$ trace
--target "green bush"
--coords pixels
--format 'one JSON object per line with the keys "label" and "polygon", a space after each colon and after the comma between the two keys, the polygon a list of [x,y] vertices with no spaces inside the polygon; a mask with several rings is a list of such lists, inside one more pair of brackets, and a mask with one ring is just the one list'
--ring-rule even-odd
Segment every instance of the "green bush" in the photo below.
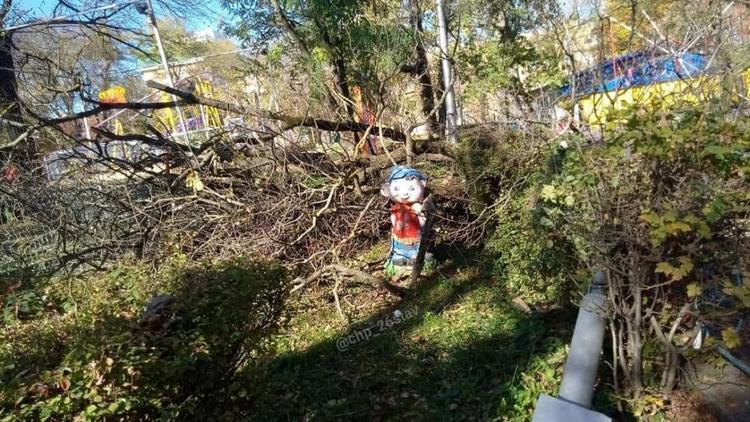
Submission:
{"label": "green bush", "polygon": [[[567,304],[577,291],[581,276],[580,265],[574,247],[558,233],[545,226],[542,213],[535,204],[536,188],[528,188],[515,196],[507,206],[498,211],[498,221],[494,232],[486,244],[486,250],[493,258],[493,270],[497,277],[503,280],[512,293],[519,296],[530,305]],[[583,278],[588,276],[583,272]]]}
{"label": "green bush", "polygon": [[462,175],[466,182],[467,189],[473,200],[483,204],[491,204],[505,193],[518,191],[533,183],[537,175],[545,169],[547,158],[554,150],[546,141],[547,134],[538,128],[525,131],[504,127],[499,127],[492,129],[477,128],[475,133],[465,135],[459,148],[455,155]]}
{"label": "green bush", "polygon": [[[12,325],[5,325],[0,332],[0,405],[5,416],[2,420],[142,419],[232,418],[239,414],[248,381],[233,375],[264,348],[263,337],[273,328],[280,315],[287,288],[285,270],[278,265],[239,259],[229,262],[202,266],[166,265],[158,273],[151,273],[141,266],[124,267],[99,277],[77,280],[50,280],[43,289],[60,310]],[[143,309],[153,294],[171,292],[161,310],[144,319]]]}
{"label": "green bush", "polygon": [[474,194],[497,209],[496,225],[485,251],[493,263],[494,273],[516,294],[533,305],[575,299],[591,276],[591,268],[607,271],[612,305],[610,316],[618,347],[613,352],[617,367],[618,385],[626,393],[643,394],[643,390],[669,392],[679,380],[679,364],[694,353],[689,346],[696,327],[682,323],[686,310],[699,309],[698,318],[712,328],[713,339],[708,339],[708,351],[718,342],[731,349],[748,340],[735,328],[750,308],[750,290],[747,283],[738,283],[737,274],[748,273],[746,254],[750,246],[750,119],[707,103],[703,109],[681,108],[654,113],[635,108],[623,112],[623,116],[604,130],[604,143],[593,144],[575,135],[566,136],[566,150],[528,139],[521,142],[513,136],[464,144],[460,162],[468,182],[475,182]]}
{"label": "green bush", "polygon": [[700,310],[695,316],[714,329],[714,335],[729,348],[738,347],[743,339],[735,329],[736,319],[747,315],[750,293],[746,284],[731,283],[732,273],[748,271],[742,262],[750,247],[747,234],[750,230],[750,120],[706,103],[702,109],[681,108],[655,113],[635,108],[624,113],[620,125],[611,124],[605,132],[605,143],[597,145],[571,141],[560,172],[545,181],[539,192],[545,224],[575,246],[579,258],[589,266],[607,271],[612,305],[612,330],[618,334],[620,373],[624,375],[620,385],[637,392],[650,388],[660,388],[667,393],[677,384],[681,359],[690,353],[690,341],[696,330],[692,325],[682,323],[686,311]]}
{"label": "green bush", "polygon": [[[494,275],[505,282],[511,293],[518,296],[531,305],[545,305],[568,302],[577,292],[577,284],[582,275],[574,246],[557,231],[551,229],[537,198],[544,181],[553,177],[560,169],[560,153],[556,143],[547,141],[548,135],[539,130],[523,131],[506,128],[495,132],[481,132],[462,144],[458,156],[461,171],[467,182],[467,189],[477,203],[492,204],[496,207],[496,218],[493,222],[494,230],[486,241],[485,254],[491,263]],[[584,272],[582,277],[590,277]]]}

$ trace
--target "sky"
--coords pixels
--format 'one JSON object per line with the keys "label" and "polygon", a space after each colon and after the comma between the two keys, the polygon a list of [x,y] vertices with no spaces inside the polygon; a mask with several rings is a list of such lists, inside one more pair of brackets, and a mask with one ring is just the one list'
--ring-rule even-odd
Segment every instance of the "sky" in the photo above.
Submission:
{"label": "sky", "polygon": [[[196,30],[203,29],[209,27],[218,33],[218,27],[223,11],[220,0],[206,0],[202,2],[209,13],[202,13],[192,17],[188,17],[186,22],[189,29]],[[51,17],[54,7],[58,4],[58,0],[14,0],[14,6],[18,9],[30,12],[34,16],[38,18]],[[164,17],[159,15],[158,7],[155,6],[158,19]],[[122,3],[124,0],[112,0],[112,3]]]}
{"label": "sky", "polygon": [[[201,0],[206,7],[207,12],[195,15],[195,17],[186,19],[186,26],[193,31],[198,31],[207,28],[211,28],[216,36],[220,34],[219,24],[224,12],[219,0]],[[53,18],[53,11],[58,2],[57,0],[14,0],[13,5],[16,10],[23,10],[24,16],[19,23],[31,21],[37,19]],[[144,66],[144,63],[139,61],[134,56],[121,63],[124,69],[123,72],[129,73],[139,67]],[[121,4],[127,0],[111,0],[111,3],[105,0],[101,0],[97,2],[99,6],[104,6],[115,3]],[[156,6],[156,10],[157,20],[169,16]],[[63,12],[62,16],[71,16],[74,12]],[[80,4],[80,2],[73,2]]]}

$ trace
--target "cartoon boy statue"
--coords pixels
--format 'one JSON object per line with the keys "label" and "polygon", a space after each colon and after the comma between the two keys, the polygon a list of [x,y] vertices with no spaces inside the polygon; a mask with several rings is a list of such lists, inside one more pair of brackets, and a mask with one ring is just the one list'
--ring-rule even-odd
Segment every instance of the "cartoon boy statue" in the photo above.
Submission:
{"label": "cartoon boy statue", "polygon": [[[385,264],[386,273],[390,275],[397,275],[410,273],[418,254],[423,228],[427,219],[423,209],[423,203],[427,181],[427,177],[414,168],[396,166],[393,167],[387,180],[381,187],[381,194],[392,201],[391,212],[392,235],[390,255]],[[425,264],[431,264],[432,258],[431,254],[425,254]]]}

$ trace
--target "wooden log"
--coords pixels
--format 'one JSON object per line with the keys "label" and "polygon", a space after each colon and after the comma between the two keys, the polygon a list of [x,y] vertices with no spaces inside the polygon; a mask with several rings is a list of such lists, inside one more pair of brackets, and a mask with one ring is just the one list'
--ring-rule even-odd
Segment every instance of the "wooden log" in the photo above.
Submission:
{"label": "wooden log", "polygon": [[432,228],[436,207],[430,195],[422,202],[422,212],[426,214],[426,219],[425,224],[422,229],[418,253],[412,269],[411,278],[411,285],[414,285],[418,279],[423,268],[426,253],[432,242]]}

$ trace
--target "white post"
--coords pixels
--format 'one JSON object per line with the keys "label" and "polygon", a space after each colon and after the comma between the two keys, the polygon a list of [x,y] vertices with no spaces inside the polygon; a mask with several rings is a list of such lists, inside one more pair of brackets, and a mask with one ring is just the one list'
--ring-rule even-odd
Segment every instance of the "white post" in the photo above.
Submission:
{"label": "white post", "polygon": [[[174,82],[170,70],[169,65],[162,42],[151,0],[145,0],[148,10],[148,14],[149,22],[151,26],[164,71],[166,75],[166,81],[169,87],[174,88]],[[181,126],[184,134],[186,144],[189,144],[189,138],[187,132],[187,128],[180,106],[176,107],[180,126]],[[176,96],[172,95],[172,99],[175,101],[179,100]]]}
{"label": "white post", "polygon": [[86,117],[83,118],[83,119],[85,134],[86,134],[86,138],[90,140],[91,139],[92,139],[91,137],[89,125]]}
{"label": "white post", "polygon": [[446,136],[451,144],[458,144],[458,137],[456,125],[456,106],[453,87],[453,81],[449,56],[448,36],[446,19],[443,0],[437,0],[436,9],[437,7],[437,15],[439,34],[439,43],[441,54],[441,62],[443,74],[443,84],[445,92],[446,121],[445,126]]}
{"label": "white post", "polygon": [[209,135],[210,129],[207,114],[205,110],[204,105],[200,104],[199,108],[201,113],[201,118],[203,122],[203,126],[205,133],[206,139],[210,141],[210,133]]}

